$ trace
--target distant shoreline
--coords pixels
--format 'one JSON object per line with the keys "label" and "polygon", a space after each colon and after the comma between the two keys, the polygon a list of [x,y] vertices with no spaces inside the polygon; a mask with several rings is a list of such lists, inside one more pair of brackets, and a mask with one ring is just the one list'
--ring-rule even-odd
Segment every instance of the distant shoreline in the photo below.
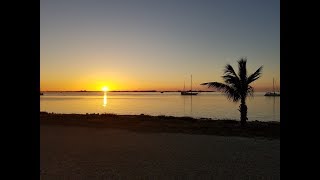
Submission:
{"label": "distant shoreline", "polygon": [[[166,91],[150,90],[147,90],[143,91],[107,91],[110,92],[181,92],[181,90],[177,91]],[[40,91],[43,92],[104,92],[102,91],[91,91],[82,90],[78,91]],[[205,91],[199,90],[201,91],[192,91],[195,92],[217,92],[215,91]]]}
{"label": "distant shoreline", "polygon": [[233,120],[214,120],[206,118],[198,119],[187,117],[178,117],[159,115],[161,116],[139,115],[127,115],[105,114],[59,114],[43,112],[40,112],[40,125],[51,125],[74,126],[81,126],[99,128],[125,129],[130,131],[147,132],[153,133],[158,132],[177,133],[210,135],[229,136],[252,137],[260,137],[270,139],[280,139],[280,122],[271,122],[249,121],[246,127],[241,127],[239,121]]}

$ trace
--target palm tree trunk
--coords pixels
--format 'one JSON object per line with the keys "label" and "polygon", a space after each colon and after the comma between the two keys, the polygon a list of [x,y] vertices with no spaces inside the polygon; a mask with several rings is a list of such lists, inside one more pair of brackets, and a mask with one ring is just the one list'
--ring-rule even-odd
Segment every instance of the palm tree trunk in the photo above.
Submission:
{"label": "palm tree trunk", "polygon": [[239,109],[241,117],[240,116],[240,120],[241,126],[245,126],[246,124],[247,118],[248,120],[247,115],[247,108],[246,103],[244,97],[242,100],[241,98],[241,103],[239,107],[241,109]]}

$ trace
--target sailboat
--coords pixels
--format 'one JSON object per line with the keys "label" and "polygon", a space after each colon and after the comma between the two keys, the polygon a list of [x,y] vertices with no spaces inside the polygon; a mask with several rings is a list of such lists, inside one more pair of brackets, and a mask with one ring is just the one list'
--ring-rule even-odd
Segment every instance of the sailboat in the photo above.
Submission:
{"label": "sailboat", "polygon": [[280,92],[276,92],[274,86],[274,77],[273,80],[273,92],[268,92],[263,96],[280,96]]}
{"label": "sailboat", "polygon": [[192,74],[191,77],[191,90],[189,91],[185,91],[185,84],[184,85],[184,89],[182,92],[181,90],[181,95],[195,95],[199,94],[196,92],[192,92]]}

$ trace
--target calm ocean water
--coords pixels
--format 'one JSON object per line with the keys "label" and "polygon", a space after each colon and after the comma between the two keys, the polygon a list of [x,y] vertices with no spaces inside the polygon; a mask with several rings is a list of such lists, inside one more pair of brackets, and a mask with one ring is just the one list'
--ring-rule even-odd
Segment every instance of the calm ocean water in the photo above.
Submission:
{"label": "calm ocean water", "polygon": [[[234,103],[230,101],[220,92],[204,92],[200,93],[196,96],[182,96],[177,92],[166,92],[162,93],[158,92],[106,92],[108,93],[100,92],[44,92],[44,96],[40,96],[40,111],[60,113],[78,113],[82,114],[89,113],[102,113],[131,114],[161,115],[182,116],[188,116],[198,118],[229,119],[239,119],[240,115],[239,110],[238,112],[239,103]],[[248,114],[249,121],[259,120],[260,121],[280,121],[280,97],[265,97],[263,92],[256,92],[254,98],[247,98]]]}

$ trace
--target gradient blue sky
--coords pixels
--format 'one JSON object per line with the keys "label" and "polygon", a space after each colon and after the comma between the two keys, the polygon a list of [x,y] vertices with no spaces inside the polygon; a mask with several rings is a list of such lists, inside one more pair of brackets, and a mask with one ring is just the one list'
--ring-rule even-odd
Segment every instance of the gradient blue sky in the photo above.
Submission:
{"label": "gradient blue sky", "polygon": [[278,86],[280,82],[280,0],[274,0],[135,0],[41,0],[40,29],[41,52],[40,67],[41,90],[101,90],[101,86],[108,86],[112,90],[181,90],[185,80],[187,88],[190,80],[190,75],[193,74],[193,88],[207,90],[209,89],[198,84],[210,81],[222,81],[221,77],[225,64],[230,63],[237,70],[237,60],[242,57],[248,57],[247,67],[250,74],[262,65],[264,66],[263,76],[252,84],[258,92],[272,89],[272,77],[276,79]]}

